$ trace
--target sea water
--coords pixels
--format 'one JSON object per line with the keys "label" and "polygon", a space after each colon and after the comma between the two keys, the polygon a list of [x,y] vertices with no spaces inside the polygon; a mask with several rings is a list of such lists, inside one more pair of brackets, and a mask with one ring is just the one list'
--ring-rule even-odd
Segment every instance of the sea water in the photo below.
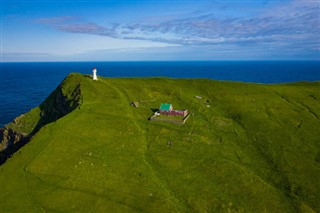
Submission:
{"label": "sea water", "polygon": [[320,61],[187,61],[181,62],[62,62],[0,63],[1,68],[0,77],[0,128],[11,121],[16,117],[26,112],[40,104],[59,84],[70,72],[77,72],[85,74],[92,74],[92,68],[96,67],[98,76],[113,77],[148,77],[159,76],[175,78],[204,78],[220,80],[261,83],[279,83],[303,81],[320,81]]}

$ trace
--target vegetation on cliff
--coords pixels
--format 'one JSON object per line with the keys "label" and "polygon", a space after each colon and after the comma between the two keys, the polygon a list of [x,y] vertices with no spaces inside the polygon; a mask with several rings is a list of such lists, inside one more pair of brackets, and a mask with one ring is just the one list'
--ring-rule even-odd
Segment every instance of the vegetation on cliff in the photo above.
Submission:
{"label": "vegetation on cliff", "polygon": [[81,105],[82,98],[80,88],[80,81],[76,79],[75,75],[71,75],[63,81],[49,96],[40,106],[33,109],[29,112],[18,117],[11,122],[2,129],[0,129],[0,165],[6,161],[6,159],[28,142],[33,135],[42,127],[47,124],[55,121],[61,117],[69,113]]}
{"label": "vegetation on cliff", "polygon": [[[118,212],[307,212],[320,212],[320,145],[319,141],[320,117],[320,82],[270,85],[225,82],[202,79],[130,78],[113,79],[103,78],[93,82],[90,77],[72,73],[41,106],[30,111],[8,127],[15,131],[33,135],[29,143],[0,167],[1,188],[0,199],[0,209],[4,212],[32,212],[49,211],[66,212],[70,211],[99,212],[112,210]],[[188,108],[192,113],[186,125],[147,121],[161,103],[171,103],[177,108]],[[129,104],[133,101],[139,102],[138,109]]]}

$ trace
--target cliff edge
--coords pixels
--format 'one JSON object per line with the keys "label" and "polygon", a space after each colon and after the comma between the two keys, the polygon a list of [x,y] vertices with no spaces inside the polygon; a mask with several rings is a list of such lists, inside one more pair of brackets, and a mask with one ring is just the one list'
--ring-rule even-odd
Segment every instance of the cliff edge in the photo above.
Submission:
{"label": "cliff edge", "polygon": [[47,124],[55,121],[71,112],[80,106],[82,102],[80,75],[73,73],[66,77],[58,87],[46,98],[44,102],[37,107],[26,113],[16,118],[10,123],[5,126],[6,127],[0,129],[0,165],[6,161],[6,159],[12,155],[24,145],[29,142],[32,137],[44,126]]}

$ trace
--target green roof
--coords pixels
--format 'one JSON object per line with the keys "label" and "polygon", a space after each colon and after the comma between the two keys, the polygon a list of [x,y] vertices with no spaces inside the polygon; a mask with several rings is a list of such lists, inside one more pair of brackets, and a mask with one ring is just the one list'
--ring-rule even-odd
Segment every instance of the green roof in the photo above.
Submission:
{"label": "green roof", "polygon": [[171,108],[172,104],[165,103],[161,103],[160,108],[160,110],[165,110],[166,111],[170,110],[170,106]]}

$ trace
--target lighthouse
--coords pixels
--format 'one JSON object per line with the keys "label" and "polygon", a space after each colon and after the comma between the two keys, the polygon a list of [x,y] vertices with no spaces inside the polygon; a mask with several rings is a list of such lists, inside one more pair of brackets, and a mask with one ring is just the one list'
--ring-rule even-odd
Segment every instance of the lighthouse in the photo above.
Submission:
{"label": "lighthouse", "polygon": [[92,71],[93,73],[93,80],[98,80],[96,73],[97,73],[97,69],[95,68],[94,67]]}

